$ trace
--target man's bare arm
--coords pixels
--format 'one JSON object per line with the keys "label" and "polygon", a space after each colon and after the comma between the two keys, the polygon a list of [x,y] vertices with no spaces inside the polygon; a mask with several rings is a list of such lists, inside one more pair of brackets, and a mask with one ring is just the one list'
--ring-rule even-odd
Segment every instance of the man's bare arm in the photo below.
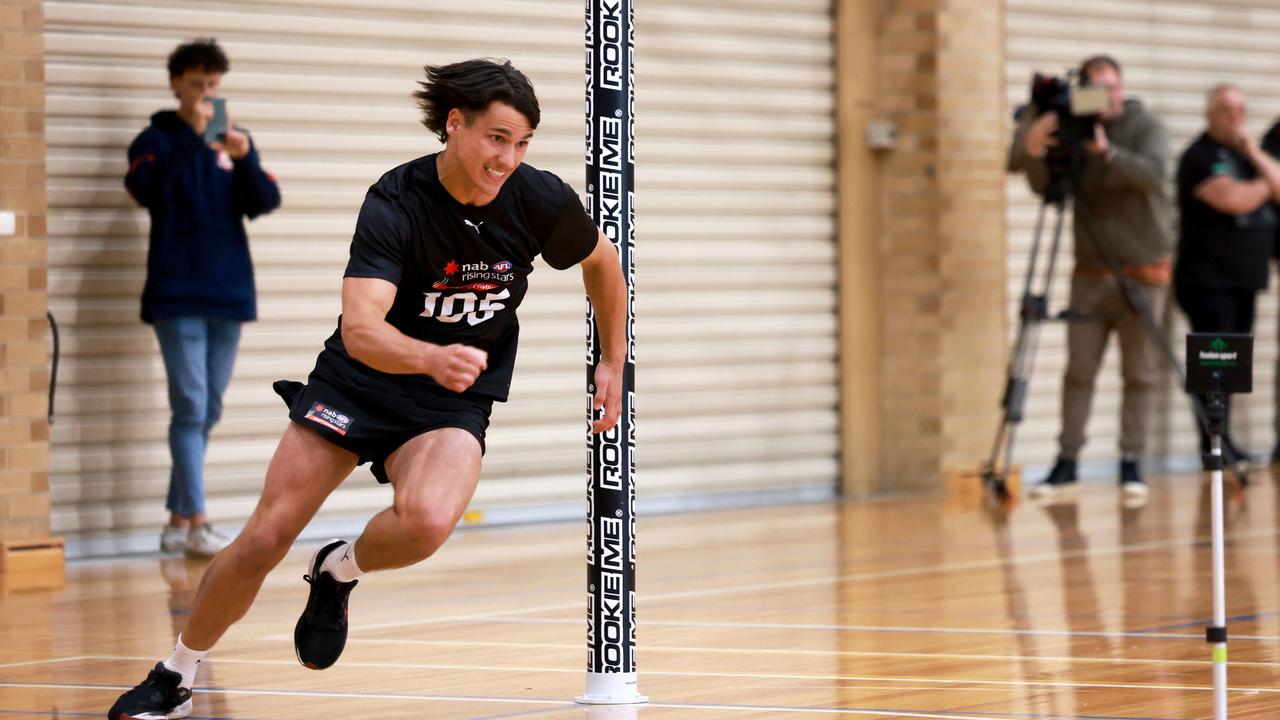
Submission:
{"label": "man's bare arm", "polygon": [[1242,181],[1223,175],[1216,175],[1200,183],[1194,190],[1194,195],[1199,199],[1217,211],[1229,215],[1242,215],[1252,213],[1271,197],[1271,191],[1265,180]]}
{"label": "man's bare arm", "polygon": [[458,344],[441,346],[411,338],[387,323],[385,318],[393,303],[397,288],[390,282],[376,278],[348,278],[343,280],[341,330],[343,343],[349,355],[367,366],[383,372],[395,374],[423,374],[431,377],[442,386],[455,392],[461,392],[472,386],[487,365],[487,353],[476,348]]}
{"label": "man's bare arm", "polygon": [[600,338],[601,360],[594,371],[595,391],[593,406],[596,410],[604,409],[604,415],[593,422],[592,431],[597,433],[609,430],[617,423],[621,413],[622,374],[627,355],[627,341],[626,334],[628,291],[625,277],[622,272],[617,252],[609,240],[600,233],[595,249],[581,264],[584,284],[595,312],[595,318]]}

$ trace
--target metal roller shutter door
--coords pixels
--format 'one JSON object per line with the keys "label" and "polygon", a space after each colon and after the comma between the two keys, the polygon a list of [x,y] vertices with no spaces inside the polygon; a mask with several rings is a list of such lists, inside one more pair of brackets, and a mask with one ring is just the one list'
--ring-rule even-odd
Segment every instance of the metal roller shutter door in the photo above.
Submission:
{"label": "metal roller shutter door", "polygon": [[[54,532],[75,537],[148,533],[161,522],[169,468],[164,373],[152,333],[136,317],[145,263],[147,219],[122,190],[126,146],[155,110],[172,105],[162,61],[177,42],[199,35],[217,36],[233,62],[222,88],[234,119],[251,130],[267,167],[281,180],[283,208],[249,225],[259,290],[259,321],[246,326],[223,420],[210,442],[206,482],[210,517],[234,526],[248,516],[286,418],[269,382],[280,377],[303,378],[339,312],[338,292],[355,215],[367,187],[389,168],[439,147],[419,124],[409,96],[424,64],[480,56],[508,56],[535,81],[545,116],[527,161],[557,173],[583,192],[582,5],[560,1],[474,3],[460,11],[439,0],[217,2],[51,2],[46,3],[48,125],[50,306],[63,328],[64,354],[51,461]],[[642,498],[682,498],[720,492],[831,492],[837,475],[832,23],[829,1],[649,2],[638,7],[638,219],[639,465]],[[522,345],[510,404],[495,409],[484,478],[472,507],[493,517],[555,507],[579,507],[583,496],[583,295],[578,274],[541,267],[522,310]],[[358,518],[386,505],[390,495],[360,471],[321,510],[322,519]]]}

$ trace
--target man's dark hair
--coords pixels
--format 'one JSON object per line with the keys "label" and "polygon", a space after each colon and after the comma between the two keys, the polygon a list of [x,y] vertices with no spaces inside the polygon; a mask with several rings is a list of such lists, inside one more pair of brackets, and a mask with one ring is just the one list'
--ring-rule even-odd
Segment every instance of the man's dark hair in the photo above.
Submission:
{"label": "man's dark hair", "polygon": [[540,121],[540,108],[530,80],[506,59],[481,58],[440,66],[429,65],[424,67],[427,80],[419,82],[420,88],[413,94],[423,112],[422,123],[438,137],[442,143],[448,140],[446,122],[450,111],[455,108],[463,112],[469,125],[474,114],[484,112],[494,100],[506,103],[524,115],[532,128],[536,129]]}
{"label": "man's dark hair", "polygon": [[229,62],[223,51],[214,38],[198,38],[190,42],[179,45],[170,55],[167,62],[168,71],[171,79],[179,78],[190,69],[208,73],[226,74],[229,70]]}
{"label": "man's dark hair", "polygon": [[1112,57],[1107,55],[1097,55],[1088,58],[1081,63],[1079,71],[1079,76],[1082,81],[1088,81],[1091,73],[1102,67],[1109,67],[1115,71],[1117,75],[1124,76],[1120,63]]}

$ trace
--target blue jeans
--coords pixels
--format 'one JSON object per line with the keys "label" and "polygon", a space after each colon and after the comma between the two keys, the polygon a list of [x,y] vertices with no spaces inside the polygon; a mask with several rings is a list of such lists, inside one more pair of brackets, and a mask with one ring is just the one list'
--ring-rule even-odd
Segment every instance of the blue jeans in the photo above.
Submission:
{"label": "blue jeans", "polygon": [[166,507],[170,512],[187,517],[204,513],[203,472],[204,457],[210,431],[222,415],[222,397],[231,377],[241,332],[241,322],[199,317],[157,318],[153,324],[166,367],[171,415],[168,438],[172,460],[172,470]]}

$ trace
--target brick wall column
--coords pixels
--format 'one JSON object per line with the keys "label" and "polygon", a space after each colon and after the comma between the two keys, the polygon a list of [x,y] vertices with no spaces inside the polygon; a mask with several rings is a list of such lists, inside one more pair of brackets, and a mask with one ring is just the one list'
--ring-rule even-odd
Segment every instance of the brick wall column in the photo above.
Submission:
{"label": "brick wall column", "polygon": [[942,444],[938,461],[943,471],[973,469],[988,453],[1000,417],[999,401],[1004,388],[1006,356],[1008,351],[1006,290],[1007,274],[1006,178],[1004,4],[1001,0],[949,0],[935,17],[938,28],[938,120],[936,143],[939,205],[936,220],[940,308],[943,323],[941,363]]}
{"label": "brick wall column", "polygon": [[[998,0],[838,0],[840,58],[863,57],[864,71],[840,84],[841,187],[841,250],[844,261],[875,268],[871,287],[842,293],[842,375],[859,381],[846,385],[843,408],[846,428],[876,428],[876,443],[844,435],[846,493],[940,489],[946,470],[976,467],[987,451],[998,420],[1006,340],[1003,98],[1004,86],[1003,3]],[[859,147],[869,119],[892,121],[899,128],[896,147],[864,160],[869,151]],[[851,187],[871,196],[871,208],[852,206]],[[879,363],[871,383],[864,365],[872,352]],[[844,273],[841,283],[867,283],[866,275]],[[874,452],[875,462],[853,457],[858,452]],[[857,388],[861,396],[851,399],[848,390]]]}
{"label": "brick wall column", "polygon": [[43,16],[41,0],[5,0],[0,9],[0,210],[15,213],[15,234],[0,236],[0,541],[40,540],[50,535],[50,514],[47,400],[49,369],[47,306],[47,286],[44,63],[43,58]]}

